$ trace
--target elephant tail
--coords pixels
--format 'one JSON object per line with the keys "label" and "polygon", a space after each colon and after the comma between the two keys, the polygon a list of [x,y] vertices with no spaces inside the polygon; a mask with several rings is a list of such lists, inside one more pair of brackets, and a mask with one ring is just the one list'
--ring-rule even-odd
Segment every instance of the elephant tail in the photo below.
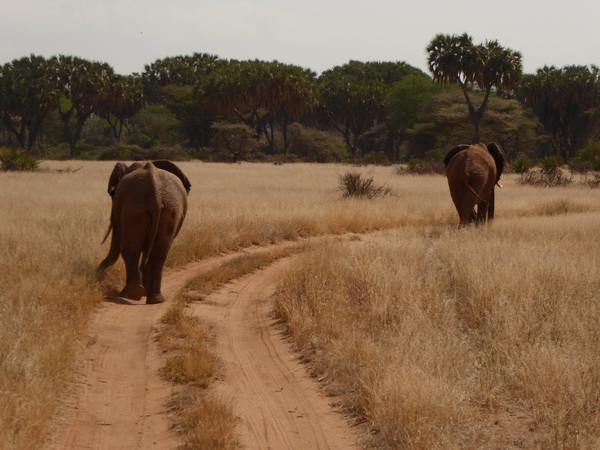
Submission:
{"label": "elephant tail", "polygon": [[476,197],[482,202],[488,203],[489,205],[490,201],[484,199],[476,192],[475,191],[468,182],[465,184]]}
{"label": "elephant tail", "polygon": [[155,204],[150,209],[150,214],[152,218],[151,227],[145,247],[142,253],[142,259],[140,267],[142,272],[149,258],[157,235],[160,222],[161,209],[160,206],[161,201],[160,194],[160,190],[157,185],[157,177],[155,173],[156,169],[152,163],[147,163],[143,169],[146,170],[151,174],[150,178],[155,194],[155,199],[154,197]]}
{"label": "elephant tail", "polygon": [[112,219],[109,224],[108,228],[104,237],[101,243],[101,246],[105,242],[111,233],[113,228],[113,226]]}

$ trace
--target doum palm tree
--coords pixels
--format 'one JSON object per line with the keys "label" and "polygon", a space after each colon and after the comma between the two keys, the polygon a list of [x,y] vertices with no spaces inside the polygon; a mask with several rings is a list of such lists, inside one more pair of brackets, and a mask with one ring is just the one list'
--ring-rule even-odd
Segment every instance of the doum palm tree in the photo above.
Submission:
{"label": "doum palm tree", "polygon": [[[461,88],[468,106],[469,117],[474,127],[474,143],[480,142],[480,128],[483,117],[487,109],[491,92],[495,90],[511,91],[520,81],[522,74],[522,57],[519,52],[503,47],[496,41],[488,41],[484,44],[474,45],[471,37],[467,33],[460,35],[449,35],[439,34],[435,36],[426,49],[428,56],[428,66],[434,80],[443,84],[452,83],[458,84]],[[474,86],[484,93],[484,101],[477,108],[473,103],[470,95]]]}

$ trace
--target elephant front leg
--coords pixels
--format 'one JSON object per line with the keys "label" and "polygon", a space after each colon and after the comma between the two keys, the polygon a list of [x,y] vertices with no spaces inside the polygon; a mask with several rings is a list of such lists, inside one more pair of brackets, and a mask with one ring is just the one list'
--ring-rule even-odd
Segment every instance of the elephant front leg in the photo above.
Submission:
{"label": "elephant front leg", "polygon": [[126,268],[126,284],[120,295],[123,297],[134,300],[140,300],[145,294],[145,290],[142,281],[141,273],[138,267],[139,255],[123,255]]}

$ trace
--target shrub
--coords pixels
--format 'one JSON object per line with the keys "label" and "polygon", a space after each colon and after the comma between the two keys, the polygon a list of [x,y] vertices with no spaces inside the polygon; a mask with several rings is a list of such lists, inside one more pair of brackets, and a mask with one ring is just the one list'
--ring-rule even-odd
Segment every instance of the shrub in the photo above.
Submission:
{"label": "shrub", "polygon": [[23,149],[11,148],[0,148],[0,169],[6,171],[33,171],[38,170],[40,161],[28,152]]}
{"label": "shrub", "polygon": [[371,198],[389,195],[392,193],[391,189],[384,185],[380,186],[375,186],[373,177],[367,178],[363,178],[361,174],[356,172],[348,172],[339,177],[339,186],[342,193],[343,197],[362,197]]}
{"label": "shrub", "polygon": [[98,156],[98,160],[106,161],[107,160],[120,160],[125,161],[147,159],[143,157],[144,151],[141,147],[134,145],[123,146],[119,145],[112,145],[114,146],[107,147],[100,152]]}
{"label": "shrub", "polygon": [[589,144],[584,148],[578,151],[577,156],[569,161],[569,164],[573,170],[577,171],[582,173],[591,170],[597,171],[600,170],[600,142],[596,141]]}
{"label": "shrub", "polygon": [[211,126],[215,133],[211,141],[211,145],[214,152],[218,159],[235,162],[251,158],[258,148],[259,142],[255,131],[248,125],[240,123],[216,122]]}
{"label": "shrub", "polygon": [[339,140],[335,134],[306,127],[298,123],[293,123],[288,127],[289,139],[289,152],[297,155],[305,161],[310,162],[336,162],[342,159],[344,155],[344,146]]}
{"label": "shrub", "polygon": [[375,151],[367,153],[363,156],[354,160],[353,159],[353,163],[357,165],[380,165],[387,166],[391,165],[391,162],[385,153],[381,151]]}
{"label": "shrub", "polygon": [[594,172],[591,176],[587,176],[581,180],[581,183],[590,187],[591,188],[599,188],[600,186],[600,173]]}
{"label": "shrub", "polygon": [[553,187],[564,186],[572,183],[573,179],[572,175],[566,175],[559,169],[552,171],[534,171],[522,173],[518,181],[520,184]]}
{"label": "shrub", "polygon": [[562,157],[554,156],[548,156],[539,161],[540,171],[530,171],[522,172],[518,182],[522,184],[534,185],[552,187],[562,186],[570,184],[573,180],[573,176],[562,171],[560,167],[563,163]]}
{"label": "shrub", "polygon": [[425,175],[430,174],[445,174],[445,167],[443,163],[439,160],[432,160],[428,159],[422,160],[418,158],[413,158],[408,161],[407,166],[400,166],[395,169],[395,173],[400,174],[408,173],[415,174]]}
{"label": "shrub", "polygon": [[543,173],[552,173],[560,171],[560,167],[564,162],[561,157],[555,156],[549,156],[540,160],[539,163],[541,169]]}
{"label": "shrub", "polygon": [[524,154],[519,152],[513,161],[511,165],[512,169],[515,173],[522,174],[529,171],[530,168],[533,167],[533,161]]}

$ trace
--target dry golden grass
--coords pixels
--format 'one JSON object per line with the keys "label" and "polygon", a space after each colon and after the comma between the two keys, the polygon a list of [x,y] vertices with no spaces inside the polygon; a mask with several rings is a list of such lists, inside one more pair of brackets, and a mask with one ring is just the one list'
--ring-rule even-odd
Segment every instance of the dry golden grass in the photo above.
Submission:
{"label": "dry golden grass", "polygon": [[[125,276],[121,262],[110,269],[103,285],[96,282],[94,270],[109,249],[100,245],[108,224],[110,199],[106,192],[107,180],[114,162],[44,162],[42,173],[0,173],[0,353],[0,443],[16,449],[39,448],[48,436],[54,411],[72,375],[74,356],[83,338],[87,319],[92,309],[101,301],[106,288],[121,288]],[[397,176],[391,168],[350,168],[339,165],[290,165],[246,164],[226,165],[191,162],[180,165],[193,184],[189,199],[189,215],[167,261],[172,268],[194,259],[248,246],[326,233],[364,232],[407,225],[432,229],[429,237],[445,236],[446,228],[454,229],[457,218],[449,199],[445,179],[438,176]],[[497,233],[505,226],[506,247],[518,250],[523,232],[515,226],[552,216],[557,220],[588,216],[573,214],[599,211],[598,191],[579,187],[548,189],[519,186],[512,177],[506,177],[505,188],[498,193],[497,222],[491,230]],[[342,198],[338,188],[338,177],[349,170],[358,171],[391,188],[394,195],[371,200]],[[544,367],[538,358],[522,367],[510,382],[520,386],[524,396],[535,398],[531,387],[516,383],[519,379],[541,371]],[[478,298],[469,298],[462,300],[463,322],[484,337],[480,314],[468,309]],[[446,391],[443,377],[430,382],[437,383],[441,399],[451,403],[463,393],[456,387]],[[486,402],[504,401],[505,387],[499,390],[491,383]],[[566,359],[553,360],[557,367],[543,376],[561,377],[561,366],[568,363],[570,353],[565,349]],[[579,409],[568,409],[566,418],[588,411],[594,404],[590,396]],[[570,255],[566,233],[552,237],[566,256]],[[558,412],[542,409],[534,419],[541,420]],[[584,248],[593,246],[594,239],[582,231],[578,235],[587,242]],[[368,340],[357,345],[355,351],[367,350],[375,344]],[[546,313],[549,317],[563,312],[549,303]],[[551,401],[556,402],[569,394],[553,390]],[[406,370],[405,378],[419,379],[419,372]],[[464,352],[469,356],[471,341],[466,340]],[[545,331],[553,336],[558,332],[548,325]],[[587,428],[580,430],[580,436],[592,435]],[[491,363],[483,357],[481,371]],[[576,264],[567,260],[563,266],[570,268]],[[547,270],[546,277],[553,277],[556,271]],[[533,354],[522,350],[523,359]],[[492,231],[474,230],[473,235]],[[445,337],[439,345],[450,345]],[[532,238],[539,234],[532,228]],[[561,295],[572,294],[562,289]],[[580,378],[590,377],[587,371]]]}
{"label": "dry golden grass", "polygon": [[377,430],[369,445],[379,448],[595,448],[600,443],[600,331],[600,244],[597,238],[600,213],[590,213],[499,219],[491,227],[457,230],[453,227],[407,227],[357,241],[333,243],[304,254],[282,283],[277,294],[278,312],[285,320],[299,348],[310,358],[317,374],[330,381],[330,388],[343,396],[346,406]]}

